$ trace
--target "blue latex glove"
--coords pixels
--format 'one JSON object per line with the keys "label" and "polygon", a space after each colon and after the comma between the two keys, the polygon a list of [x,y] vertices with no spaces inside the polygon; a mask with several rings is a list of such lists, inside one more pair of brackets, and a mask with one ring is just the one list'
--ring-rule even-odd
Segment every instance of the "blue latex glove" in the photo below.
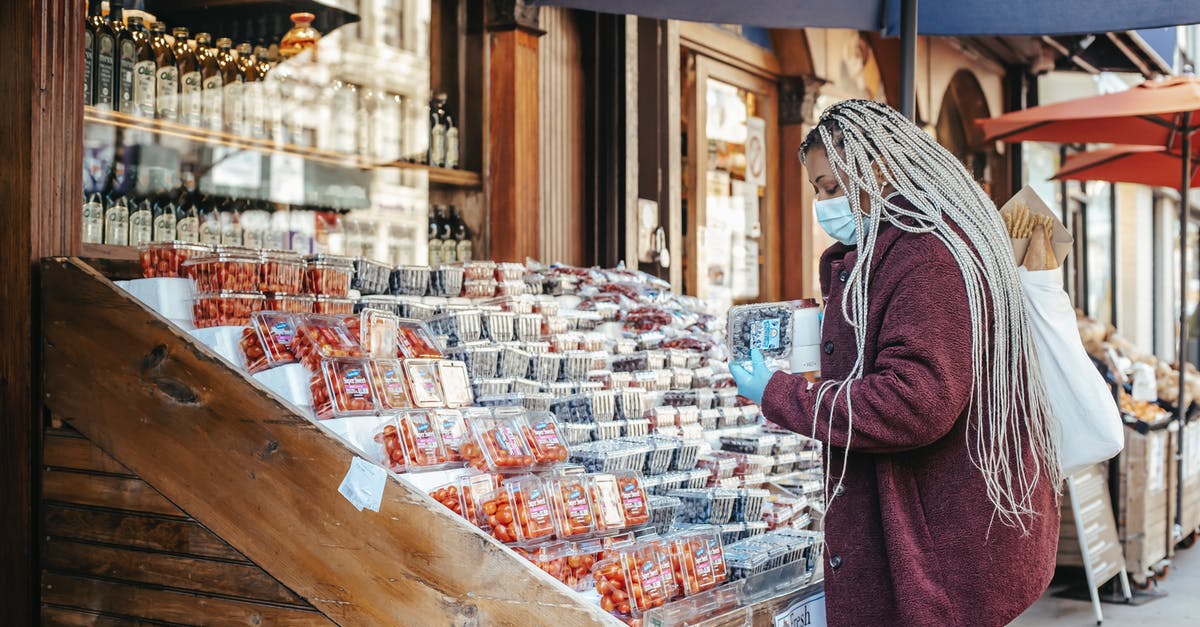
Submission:
{"label": "blue latex glove", "polygon": [[760,350],[755,349],[751,353],[751,364],[752,370],[747,370],[743,365],[734,363],[730,365],[730,372],[737,385],[739,394],[757,404],[761,405],[767,385],[774,373],[770,369],[766,363],[763,355]]}

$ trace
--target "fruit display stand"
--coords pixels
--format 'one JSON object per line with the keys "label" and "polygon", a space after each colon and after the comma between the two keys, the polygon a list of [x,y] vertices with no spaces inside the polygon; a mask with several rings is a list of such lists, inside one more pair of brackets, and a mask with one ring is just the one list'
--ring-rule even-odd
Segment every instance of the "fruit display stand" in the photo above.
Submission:
{"label": "fruit display stand", "polygon": [[1200,528],[1200,421],[1191,421],[1182,428],[1179,435],[1182,442],[1182,502],[1180,512],[1182,545],[1189,548],[1194,544],[1197,532]]}
{"label": "fruit display stand", "polygon": [[[240,569],[213,571],[210,587],[239,601],[214,600],[204,605],[208,620],[272,624],[410,624],[416,615],[426,624],[621,624],[603,611],[448,510],[398,476],[388,476],[379,512],[359,511],[337,491],[355,455],[340,439],[226,364],[211,351],[125,293],[87,264],[75,259],[49,259],[42,264],[44,386],[47,409],[87,440],[67,442],[114,473],[136,500],[99,503],[109,520],[103,527],[122,532],[140,524],[142,542],[176,536],[178,548],[234,561]],[[182,622],[195,617],[172,612],[174,599],[97,578],[64,554],[66,542],[47,542],[47,562],[64,567],[46,572],[43,600],[48,604]],[[92,531],[70,527],[97,526],[96,510],[81,501],[103,499],[108,492],[54,479],[46,490],[48,500],[74,505],[48,507],[48,527],[66,527],[51,536],[85,536]],[[256,585],[272,589],[268,599],[250,589]],[[166,570],[167,566],[147,557],[151,567]]]}
{"label": "fruit display stand", "polygon": [[[47,429],[43,483],[43,619],[49,623],[77,623],[88,616],[119,616],[167,622],[191,622],[198,616],[220,624],[278,624],[621,625],[589,595],[576,592],[428,496],[409,475],[387,474],[378,512],[359,508],[338,492],[358,453],[325,423],[314,421],[111,281],[88,262],[73,258],[53,258],[41,262],[44,398],[51,426]],[[811,554],[803,580],[768,572],[713,589],[712,604],[696,611],[703,599],[690,597],[663,607],[661,624],[770,624],[774,615],[822,588],[810,580],[820,553]],[[101,264],[109,278],[129,278],[131,270],[113,262]]]}

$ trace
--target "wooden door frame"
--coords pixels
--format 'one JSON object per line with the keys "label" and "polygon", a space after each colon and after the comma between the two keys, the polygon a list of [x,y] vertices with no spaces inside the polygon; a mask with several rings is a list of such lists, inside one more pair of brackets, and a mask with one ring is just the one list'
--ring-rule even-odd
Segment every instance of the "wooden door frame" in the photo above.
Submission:
{"label": "wooden door frame", "polygon": [[761,102],[757,113],[766,123],[767,185],[759,216],[763,234],[760,238],[763,273],[758,300],[779,300],[781,291],[779,195],[780,191],[779,166],[778,86],[775,81],[708,56],[701,51],[689,48],[694,65],[693,78],[682,98],[689,108],[688,157],[688,188],[692,195],[688,203],[688,224],[693,233],[685,233],[688,262],[687,267],[687,283],[695,295],[702,297],[697,263],[699,247],[696,227],[707,223],[707,181],[701,175],[708,170],[707,135],[695,131],[707,118],[707,103],[701,91],[710,78],[759,94]]}

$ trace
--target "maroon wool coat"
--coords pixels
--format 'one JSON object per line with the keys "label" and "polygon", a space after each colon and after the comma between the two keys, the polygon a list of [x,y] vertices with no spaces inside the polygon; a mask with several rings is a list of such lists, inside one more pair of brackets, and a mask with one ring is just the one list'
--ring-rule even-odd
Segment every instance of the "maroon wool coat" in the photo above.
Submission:
{"label": "maroon wool coat", "polygon": [[[857,625],[971,626],[1006,625],[1044,593],[1053,573],[1060,518],[1054,489],[1043,480],[1032,501],[1041,514],[1028,522],[1028,536],[995,520],[980,471],[970,461],[966,444],[967,408],[971,385],[971,326],[962,274],[947,248],[931,234],[911,234],[886,224],[879,231],[872,279],[864,355],[866,376],[851,386],[854,420],[842,493],[835,497],[825,518],[826,542],[825,567],[828,623],[832,626]],[[766,387],[762,408],[769,421],[835,446],[830,465],[836,475],[846,454],[847,424],[844,399],[837,401],[830,426],[831,392],[824,397],[815,429],[812,417],[817,388],[801,377],[777,372]],[[855,249],[837,243],[823,254],[819,270],[827,305],[822,332],[822,377],[831,381],[846,377],[856,358],[854,332],[840,313],[845,283],[858,255]]]}

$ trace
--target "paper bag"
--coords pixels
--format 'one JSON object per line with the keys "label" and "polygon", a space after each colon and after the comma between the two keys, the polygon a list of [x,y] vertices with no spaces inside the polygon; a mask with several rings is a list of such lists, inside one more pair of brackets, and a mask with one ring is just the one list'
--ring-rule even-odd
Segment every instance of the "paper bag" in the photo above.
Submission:
{"label": "paper bag", "polygon": [[[1062,266],[1065,258],[1073,248],[1073,238],[1066,228],[1054,213],[1030,186],[1026,186],[1004,204],[1001,210],[1010,210],[1023,203],[1029,207],[1032,214],[1049,216],[1053,219],[1052,230],[1052,248],[1059,265]],[[1023,262],[1029,243],[1029,238],[1010,239],[1012,244],[1016,264],[1020,266]]]}

